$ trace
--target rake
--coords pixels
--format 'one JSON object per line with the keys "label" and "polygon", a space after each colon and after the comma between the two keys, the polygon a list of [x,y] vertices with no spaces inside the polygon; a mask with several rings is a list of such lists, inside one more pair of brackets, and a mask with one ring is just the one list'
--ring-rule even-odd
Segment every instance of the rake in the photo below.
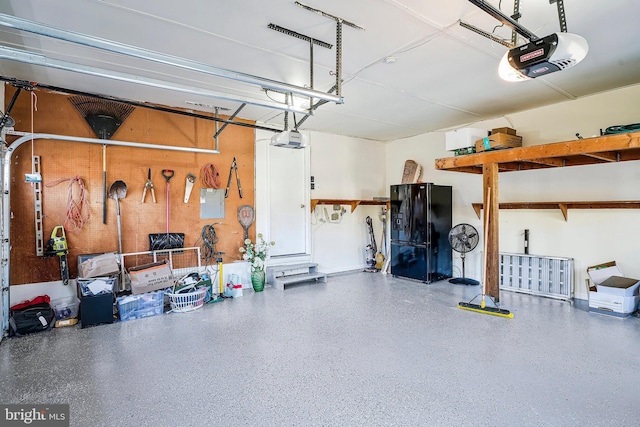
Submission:
{"label": "rake", "polygon": [[[84,118],[99,139],[109,140],[135,108],[133,106],[117,102],[99,99],[86,96],[74,96],[67,98],[70,102]],[[106,178],[106,144],[103,144],[102,149],[103,175],[103,224],[106,224],[106,201],[107,197]]]}

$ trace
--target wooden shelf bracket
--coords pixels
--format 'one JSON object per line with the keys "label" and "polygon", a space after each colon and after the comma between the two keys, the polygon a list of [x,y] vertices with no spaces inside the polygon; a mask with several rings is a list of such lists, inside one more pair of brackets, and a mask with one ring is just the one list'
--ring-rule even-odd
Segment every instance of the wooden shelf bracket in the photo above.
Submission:
{"label": "wooden shelf bracket", "polygon": [[352,208],[350,212],[353,212],[358,206],[363,205],[386,205],[388,209],[391,203],[387,200],[372,200],[350,199],[311,199],[311,203],[310,207],[312,213],[315,209],[318,204],[327,205],[348,205]]}
{"label": "wooden shelf bracket", "polygon": [[[562,202],[509,202],[499,203],[499,209],[505,210],[526,209],[560,209],[566,222],[568,219],[568,209],[640,209],[640,201],[630,201],[584,201]],[[472,203],[472,207],[480,220],[483,203]]]}

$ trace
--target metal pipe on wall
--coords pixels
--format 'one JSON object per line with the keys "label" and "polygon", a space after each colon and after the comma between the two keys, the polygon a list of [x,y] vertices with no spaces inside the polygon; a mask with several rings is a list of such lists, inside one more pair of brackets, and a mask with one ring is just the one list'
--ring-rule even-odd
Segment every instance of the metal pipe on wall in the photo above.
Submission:
{"label": "metal pipe on wall", "polygon": [[11,153],[23,143],[32,139],[42,139],[59,140],[73,142],[83,142],[104,145],[124,146],[136,148],[165,150],[206,154],[220,154],[219,150],[206,149],[200,148],[141,143],[137,142],[98,139],[92,138],[40,133],[31,134],[31,133],[13,131],[6,133],[12,135],[19,135],[20,137],[5,149]]}

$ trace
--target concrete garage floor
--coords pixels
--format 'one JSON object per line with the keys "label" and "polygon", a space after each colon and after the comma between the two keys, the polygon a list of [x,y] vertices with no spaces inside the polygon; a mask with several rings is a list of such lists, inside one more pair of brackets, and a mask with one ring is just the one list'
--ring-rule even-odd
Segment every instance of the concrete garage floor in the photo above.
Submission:
{"label": "concrete garage floor", "polygon": [[427,285],[379,274],[359,273],[330,277],[327,283],[300,285],[281,292],[268,287],[260,294],[246,289],[243,297],[209,305],[195,312],[172,314],[83,329],[68,327],[23,338],[5,339],[0,345],[0,403],[70,403],[71,426],[313,426],[364,425],[493,426],[627,426],[640,424],[640,318],[619,319],[589,313],[564,302],[503,291],[501,303],[515,314],[514,320],[459,310],[456,303],[471,299],[480,289],[441,282]]}

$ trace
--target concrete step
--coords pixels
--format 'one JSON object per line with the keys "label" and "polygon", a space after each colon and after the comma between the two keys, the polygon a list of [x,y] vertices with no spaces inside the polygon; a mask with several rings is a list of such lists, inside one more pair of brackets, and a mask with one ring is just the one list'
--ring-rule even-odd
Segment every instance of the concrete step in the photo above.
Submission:
{"label": "concrete step", "polygon": [[313,271],[317,270],[317,263],[298,263],[296,264],[287,264],[268,266],[267,269],[267,273],[272,272],[276,276],[285,275],[290,272],[295,272],[296,270],[300,270]]}
{"label": "concrete step", "polygon": [[296,264],[285,264],[268,266],[266,270],[266,279],[267,283],[272,284],[274,283],[276,278],[279,277],[290,275],[306,273],[317,273],[317,263],[298,263]]}
{"label": "concrete step", "polygon": [[273,280],[272,286],[276,289],[280,290],[284,290],[287,285],[315,281],[321,280],[326,283],[328,274],[319,272],[310,272],[308,273],[296,274],[277,277]]}

